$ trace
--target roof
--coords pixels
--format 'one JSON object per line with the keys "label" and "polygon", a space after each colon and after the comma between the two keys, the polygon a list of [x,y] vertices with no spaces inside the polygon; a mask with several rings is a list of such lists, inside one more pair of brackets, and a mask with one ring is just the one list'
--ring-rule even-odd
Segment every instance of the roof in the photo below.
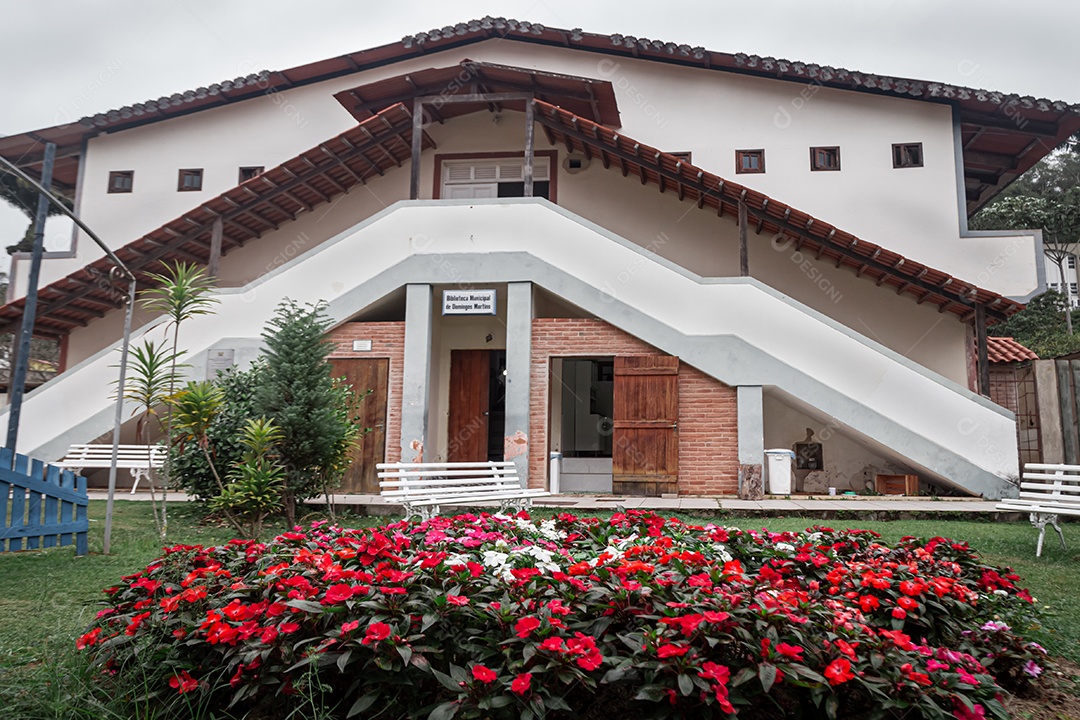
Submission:
{"label": "roof", "polygon": [[[155,285],[146,273],[161,271],[161,262],[181,261],[208,264],[215,226],[220,220],[222,253],[238,247],[270,230],[274,230],[303,213],[392,168],[411,162],[412,114],[400,102],[376,114],[351,129],[207,201],[114,252],[136,275],[139,287],[146,288]],[[127,293],[123,279],[113,276],[111,262],[103,257],[76,272],[39,289],[35,335],[62,335],[122,305]],[[25,297],[0,307],[0,332],[12,331],[22,316]],[[421,144],[425,149],[436,146],[425,131]]]}
{"label": "roof", "polygon": [[[424,109],[438,122],[494,105],[485,101],[447,103],[449,97],[480,93],[529,93],[542,100],[557,104],[578,115],[608,126],[617,127],[621,125],[615,92],[609,81],[476,61],[465,60],[456,65],[416,71],[339,92],[333,96],[359,121],[394,103],[409,101],[421,95],[436,98]],[[524,100],[504,101],[500,105],[510,109],[523,111]]]}
{"label": "roof", "polygon": [[1022,304],[859,238],[817,218],[761,193],[708,172],[676,156],[659,150],[542,101],[535,101],[537,122],[542,124],[551,143],[564,143],[568,151],[579,150],[591,158],[598,157],[606,167],[617,166],[625,176],[635,174],[643,184],[654,183],[662,191],[676,191],[679,200],[695,202],[699,209],[709,208],[722,215],[726,212],[736,216],[740,202],[744,203],[755,233],[781,234],[792,239],[795,250],[834,262],[837,268],[843,266],[882,285],[895,288],[897,294],[909,294],[920,303],[929,302],[966,320],[973,316],[976,303],[985,305],[988,317],[1000,320],[1022,309]]}
{"label": "roof", "polygon": [[941,83],[865,73],[834,67],[739,53],[724,53],[687,45],[629,36],[587,33],[579,29],[562,29],[511,19],[487,17],[405,37],[400,41],[279,71],[266,71],[86,117],[73,124],[56,126],[0,139],[0,154],[26,168],[41,163],[44,141],[56,142],[59,150],[54,175],[60,185],[75,185],[82,140],[104,131],[111,132],[336,77],[490,39],[511,40],[722,71],[950,105],[955,109],[961,126],[968,213],[973,213],[1007,185],[1080,128],[1080,106],[1063,102]]}
{"label": "roof", "polygon": [[1007,363],[1031,361],[1040,359],[1035,353],[1011,337],[1002,337],[988,336],[987,341],[987,356],[990,363]]}
{"label": "roof", "polygon": [[[739,203],[744,204],[758,235],[764,231],[791,237],[796,250],[826,259],[890,288],[968,320],[977,302],[986,305],[988,318],[1002,319],[1024,307],[1015,302],[863,240],[770,197],[720,177],[550,103],[534,100],[534,118],[544,129],[550,141],[599,159],[604,165],[658,186],[660,192],[674,191],[680,201],[695,202],[699,208],[737,216]],[[160,271],[160,262],[186,261],[205,265],[210,257],[215,225],[220,224],[223,253],[256,238],[389,169],[411,161],[412,114],[401,101],[362,121],[359,125],[202,204],[178,218],[115,251],[135,274],[144,289],[155,283],[146,273]],[[105,257],[39,290],[36,334],[63,335],[119,306],[127,295],[110,272],[110,262]],[[25,298],[0,307],[0,333],[12,330],[21,319]],[[435,146],[424,132],[422,149]]]}

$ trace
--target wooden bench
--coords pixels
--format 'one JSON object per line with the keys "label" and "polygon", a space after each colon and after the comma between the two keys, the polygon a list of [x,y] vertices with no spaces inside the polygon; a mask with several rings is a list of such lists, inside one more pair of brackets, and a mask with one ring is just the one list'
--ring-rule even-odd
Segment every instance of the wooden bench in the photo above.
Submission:
{"label": "wooden bench", "polygon": [[[134,481],[130,495],[135,493],[141,477],[148,477],[152,469],[160,468],[164,463],[168,451],[164,445],[122,445],[118,445],[117,468],[129,469]],[[70,468],[77,474],[81,474],[84,468],[111,468],[113,446],[109,444],[73,444],[69,449],[65,457],[55,464],[60,467]]]}
{"label": "wooden bench", "polygon": [[1027,463],[1025,468],[1018,498],[1004,500],[995,507],[999,510],[1029,512],[1032,525],[1039,529],[1036,556],[1040,558],[1047,524],[1053,527],[1059,536],[1063,551],[1066,547],[1062,531],[1058,524],[1058,516],[1063,515],[1080,516],[1080,465]]}
{"label": "wooden bench", "polygon": [[468,504],[476,502],[499,501],[501,510],[511,507],[522,509],[531,506],[532,498],[550,496],[545,490],[523,488],[512,460],[467,463],[377,463],[382,497],[388,501],[402,504],[407,518],[415,514],[425,520],[438,515],[440,505]]}

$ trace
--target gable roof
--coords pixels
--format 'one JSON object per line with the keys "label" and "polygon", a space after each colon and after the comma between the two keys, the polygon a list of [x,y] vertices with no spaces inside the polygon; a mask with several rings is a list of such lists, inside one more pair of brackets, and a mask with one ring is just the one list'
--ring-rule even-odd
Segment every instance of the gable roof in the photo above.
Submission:
{"label": "gable roof", "polygon": [[[796,250],[827,259],[873,281],[914,297],[919,304],[928,302],[967,321],[978,302],[986,306],[989,318],[1002,319],[1022,308],[1021,304],[858,238],[797,209],[620,134],[600,124],[543,101],[533,99],[534,119],[543,127],[550,141],[600,159],[605,168],[618,167],[624,176],[637,175],[642,184],[655,183],[661,192],[674,189],[680,201],[696,202],[698,208],[736,215],[742,202],[759,235],[764,231],[792,238]],[[208,264],[216,226],[220,227],[222,253],[257,238],[355,186],[411,161],[412,114],[400,101],[362,121],[359,125],[205,202],[176,219],[116,250],[116,254],[136,275],[143,288],[155,284],[146,274],[159,271],[162,260]],[[35,333],[62,335],[120,306],[127,295],[110,274],[111,264],[104,258],[40,289]],[[11,331],[21,319],[25,297],[0,307],[0,332]],[[421,149],[436,147],[425,131]]]}
{"label": "gable roof", "polygon": [[279,71],[266,71],[83,118],[76,123],[0,138],[0,155],[25,167],[40,164],[45,140],[57,143],[59,152],[54,175],[60,185],[74,186],[82,140],[104,131],[116,131],[372,68],[431,53],[497,38],[654,61],[951,105],[961,125],[968,213],[973,214],[1005,186],[1080,129],[1080,105],[941,83],[878,75],[821,65],[738,53],[724,53],[686,45],[618,34],[607,35],[555,28],[513,19],[487,17],[405,37],[400,41]]}
{"label": "gable roof", "polygon": [[1031,361],[1040,359],[1035,353],[1011,337],[1005,337],[987,336],[987,355],[990,363],[1007,363]]}

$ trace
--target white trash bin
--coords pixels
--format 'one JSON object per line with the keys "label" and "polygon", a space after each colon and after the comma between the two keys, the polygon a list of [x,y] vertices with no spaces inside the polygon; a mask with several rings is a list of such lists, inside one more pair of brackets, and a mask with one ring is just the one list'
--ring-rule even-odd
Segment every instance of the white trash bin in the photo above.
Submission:
{"label": "white trash bin", "polygon": [[787,449],[770,449],[765,451],[768,470],[768,493],[774,495],[789,495],[792,490],[792,481],[795,453]]}

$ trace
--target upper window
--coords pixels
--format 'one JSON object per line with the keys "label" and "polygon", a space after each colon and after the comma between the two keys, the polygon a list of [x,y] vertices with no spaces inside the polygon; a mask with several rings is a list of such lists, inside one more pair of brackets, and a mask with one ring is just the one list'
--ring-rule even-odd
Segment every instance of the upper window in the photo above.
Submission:
{"label": "upper window", "polygon": [[[442,198],[455,199],[524,197],[524,159],[508,157],[504,159],[447,161],[442,164]],[[550,199],[550,162],[548,157],[538,156],[534,158],[533,175],[533,196]]]}
{"label": "upper window", "polygon": [[111,171],[109,174],[108,187],[108,193],[131,193],[133,188],[133,171]]}
{"label": "upper window", "polygon": [[811,171],[840,171],[840,149],[836,146],[829,147],[810,147]]}
{"label": "upper window", "polygon": [[671,155],[684,162],[688,164],[692,164],[692,151],[678,151],[669,153]]}
{"label": "upper window", "polygon": [[1070,269],[1075,269],[1077,264],[1077,259],[1075,255],[1069,255],[1067,258],[1067,267]]}
{"label": "upper window", "polygon": [[239,168],[239,177],[238,182],[242,183],[262,174],[265,170],[264,166],[246,166]]}
{"label": "upper window", "polygon": [[893,158],[893,168],[916,167],[923,167],[923,154],[922,143],[892,144]]}
{"label": "upper window", "polygon": [[179,169],[178,186],[178,191],[202,191],[203,169]]}
{"label": "upper window", "polygon": [[736,150],[736,174],[757,173],[765,173],[764,152],[763,148],[753,150]]}

